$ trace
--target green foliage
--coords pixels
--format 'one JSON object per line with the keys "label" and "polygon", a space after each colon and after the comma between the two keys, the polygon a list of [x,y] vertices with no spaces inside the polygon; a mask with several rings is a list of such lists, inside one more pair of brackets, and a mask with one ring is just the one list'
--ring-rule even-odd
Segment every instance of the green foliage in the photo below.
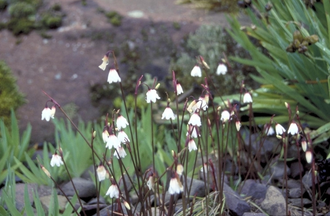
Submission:
{"label": "green foliage", "polygon": [[8,2],[5,0],[0,0],[0,11],[2,11],[6,9],[8,5]]}
{"label": "green foliage", "polygon": [[55,29],[61,26],[62,24],[62,17],[57,15],[46,14],[42,17],[41,21],[44,26],[49,29]]}
{"label": "green foliage", "polygon": [[18,125],[14,112],[12,111],[10,116],[10,126],[6,126],[3,120],[0,119],[0,159],[0,184],[5,179],[8,172],[7,167],[11,167],[14,171],[17,166],[14,161],[15,159],[21,161],[25,162],[25,154],[31,157],[35,151],[33,148],[29,148],[29,144],[31,132],[31,127],[29,124],[26,129],[21,136],[19,132]]}
{"label": "green foliage", "polygon": [[121,25],[122,17],[118,12],[114,11],[109,11],[111,12],[108,12],[105,14],[108,19],[108,20],[113,26],[117,26],[116,27]]}
{"label": "green foliage", "polygon": [[15,19],[10,19],[7,25],[8,30],[9,30],[16,36],[23,34],[28,34],[35,28],[34,23],[35,22],[27,19],[17,19],[13,18]]}
{"label": "green foliage", "polygon": [[[238,4],[239,0],[177,0],[176,3],[179,4],[186,4],[188,3],[193,5],[193,7],[200,9],[204,9],[216,11],[236,12],[238,11]],[[242,2],[244,1],[246,0],[242,0]]]}
{"label": "green foliage", "polygon": [[19,107],[25,103],[23,95],[19,91],[17,87],[15,78],[12,74],[10,69],[5,62],[1,61],[0,62],[0,78],[1,82],[0,91],[0,118],[4,118],[3,119],[6,124],[9,123],[11,110],[12,109],[16,110]]}
{"label": "green foliage", "polygon": [[[175,71],[178,81],[185,80],[181,84],[184,89],[191,88],[196,81],[196,78],[190,76],[190,72],[194,66],[198,61],[198,57],[200,54],[211,68],[205,72],[212,78],[212,82],[221,89],[221,95],[231,94],[240,90],[240,86],[239,84],[244,80],[247,86],[256,87],[249,75],[255,71],[250,69],[252,68],[245,67],[232,61],[228,62],[231,68],[226,75],[217,75],[216,70],[218,65],[225,56],[223,55],[237,55],[245,58],[249,58],[248,52],[239,47],[226,32],[224,32],[220,26],[209,26],[203,25],[187,38],[185,45],[185,52],[181,53],[178,57],[172,60],[171,68],[170,69]],[[201,82],[202,78],[197,81]],[[206,76],[204,72],[203,77]],[[224,89],[223,86],[227,86]]]}
{"label": "green foliage", "polygon": [[[10,215],[21,216],[25,215],[30,216],[38,215],[36,216],[43,216],[47,215],[52,216],[57,215],[68,216],[72,215],[73,209],[68,203],[64,212],[59,213],[59,206],[57,192],[55,188],[52,191],[52,195],[49,208],[45,210],[38,195],[36,191],[32,191],[33,195],[33,200],[30,200],[28,189],[27,185],[25,185],[24,194],[24,201],[25,205],[21,213],[16,207],[16,197],[15,193],[16,189],[15,175],[11,170],[7,177],[6,183],[4,188],[2,191],[2,195],[0,198],[0,215],[5,216]],[[76,194],[71,200],[74,206],[77,201],[77,197]],[[33,203],[33,206],[30,204]]]}
{"label": "green foliage", "polygon": [[36,8],[32,5],[26,2],[16,2],[18,3],[11,4],[8,9],[9,15],[10,13],[11,18],[26,18],[35,15],[36,11]]}
{"label": "green foliage", "polygon": [[[253,6],[259,11],[262,16],[260,20],[257,14],[249,8],[246,11],[253,23],[253,27],[244,27],[244,32],[236,18],[232,17],[229,21],[231,26],[230,35],[251,54],[253,60],[235,57],[231,58],[240,63],[256,67],[261,77],[252,76],[255,80],[263,84],[268,84],[272,86],[266,89],[265,94],[270,93],[281,99],[288,99],[292,101],[292,109],[295,109],[295,105],[299,105],[299,110],[307,115],[300,115],[303,120],[316,128],[328,122],[330,118],[328,111],[330,107],[329,102],[329,86],[328,82],[330,57],[330,40],[329,36],[330,28],[330,20],[329,16],[326,12],[330,10],[330,5],[327,1],[314,4],[315,10],[306,7],[303,2],[299,0],[287,1],[283,2],[279,1],[272,2],[274,7],[267,13],[265,7],[268,1],[262,0],[257,4],[253,2]],[[316,35],[319,39],[319,43],[315,41],[299,52],[290,53],[286,50],[297,38],[297,31],[300,32],[302,41],[306,38]],[[250,37],[258,40],[262,47],[268,51],[267,55],[261,52],[260,49],[251,42]],[[272,115],[275,111],[268,109],[262,109],[262,112]],[[277,112],[285,113],[286,108],[283,104],[281,111]],[[269,104],[261,102],[262,106],[266,108]],[[256,93],[255,98],[257,99],[260,95]]]}
{"label": "green foliage", "polygon": [[[6,24],[7,29],[13,32],[14,35],[17,36],[23,34],[28,34],[32,31],[36,29],[54,29],[60,27],[62,23],[62,19],[64,15],[61,10],[61,6],[58,4],[54,4],[51,8],[46,11],[42,12],[38,16],[39,8],[42,4],[42,0],[30,0],[20,1],[12,0],[9,1],[8,10],[11,18]],[[40,17],[40,19],[36,19],[36,17]]]}

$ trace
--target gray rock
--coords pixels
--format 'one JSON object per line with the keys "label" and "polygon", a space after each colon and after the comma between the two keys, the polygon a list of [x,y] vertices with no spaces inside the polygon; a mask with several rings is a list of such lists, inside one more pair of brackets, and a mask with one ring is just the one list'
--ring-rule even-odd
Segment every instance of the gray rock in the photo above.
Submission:
{"label": "gray rock", "polygon": [[255,199],[264,199],[266,195],[267,188],[266,185],[262,184],[259,183],[254,180],[250,179],[248,179],[241,185],[243,185],[241,189],[241,194],[245,194],[244,195],[253,197]]}
{"label": "gray rock", "polygon": [[251,145],[250,142],[250,131],[246,128],[243,129],[241,129],[241,133],[244,138],[244,142],[247,149],[251,148],[251,152],[254,156],[255,155],[259,152],[261,156],[261,162],[266,162],[266,161],[272,153],[276,153],[275,151],[279,149],[280,148],[276,148],[280,141],[277,138],[273,137],[267,137],[264,139],[260,139],[260,135],[259,133],[251,134]]}
{"label": "gray rock", "polygon": [[281,216],[286,215],[286,206],[285,199],[281,192],[275,187],[274,186],[270,186],[267,190],[266,196],[264,200],[262,201],[260,205],[262,209],[266,211],[269,215],[276,216]]}
{"label": "gray rock", "polygon": [[[74,184],[80,198],[87,198],[91,197],[96,196],[96,190],[95,186],[93,182],[82,178],[73,178],[72,180]],[[60,188],[66,193],[67,196],[74,196],[75,192],[73,187],[70,181],[66,183]]]}
{"label": "gray rock", "polygon": [[224,182],[223,192],[225,196],[225,200],[226,206],[230,211],[234,213],[234,215],[242,216],[245,212],[250,212],[250,207],[247,202],[244,201],[237,192],[236,192],[225,183]]}
{"label": "gray rock", "polygon": [[248,213],[244,213],[243,216],[266,216],[266,214],[262,213],[254,213],[250,212]]}
{"label": "gray rock", "polygon": [[301,191],[301,188],[299,187],[300,188],[295,188],[289,189],[289,197],[292,198],[297,198],[301,197],[301,195],[305,192],[304,188],[302,193]]}
{"label": "gray rock", "polygon": [[187,177],[187,186],[189,190],[190,184],[192,184],[191,189],[189,195],[190,196],[204,197],[206,193],[206,188],[208,187],[205,187],[205,182],[200,180],[192,179],[189,177]]}
{"label": "gray rock", "polygon": [[[292,199],[288,199],[288,202],[292,204],[294,206],[301,207],[301,199],[299,198],[296,198]],[[303,205],[308,205],[312,204],[312,201],[306,198],[303,198]]]}
{"label": "gray rock", "polygon": [[[312,174],[313,173],[309,172],[307,173],[303,176],[303,177],[302,181],[305,186],[309,188],[312,187],[313,183],[312,178]],[[315,175],[315,185],[318,181],[318,179]]]}
{"label": "gray rock", "polygon": [[287,183],[287,187],[290,189],[295,188],[300,188],[301,182],[293,179],[288,179]]}
{"label": "gray rock", "polygon": [[300,169],[303,173],[304,170],[302,164],[297,161],[298,162],[293,162],[290,166],[291,173],[291,177],[294,178],[299,177],[300,173]]}
{"label": "gray rock", "polygon": [[290,175],[290,171],[291,172],[289,167],[282,161],[278,161],[276,162],[272,165],[270,169],[272,177],[277,180],[283,179],[284,173],[284,166],[286,166],[287,170],[287,175]]}
{"label": "gray rock", "polygon": [[[42,194],[50,195],[52,190],[50,187],[46,186],[39,186],[36,184],[31,184],[17,183],[15,187],[16,191],[15,192],[15,201],[16,209],[20,211],[22,211],[25,207],[24,196],[25,190],[25,186],[27,187],[28,195],[30,202],[31,206],[32,205],[34,201],[33,197],[33,193],[35,192],[39,194],[39,197],[41,193]],[[0,191],[0,197],[2,197],[2,194],[4,189],[3,187]]]}
{"label": "gray rock", "polygon": [[[123,215],[127,215],[128,213],[126,208],[124,204],[121,204],[120,207],[117,203],[113,203],[113,204],[107,207],[102,209],[99,213],[100,216],[116,216],[121,214],[117,214],[119,213],[122,213]],[[97,216],[97,214],[92,215],[95,216]]]}
{"label": "gray rock", "polygon": [[[48,211],[53,203],[51,203],[52,199],[52,195],[50,195],[46,196],[40,197],[40,201],[44,210],[45,210],[46,216],[48,213]],[[58,197],[58,204],[59,204],[58,206],[60,211],[64,211],[67,203],[69,202],[67,201],[66,197],[60,195],[56,196]]]}

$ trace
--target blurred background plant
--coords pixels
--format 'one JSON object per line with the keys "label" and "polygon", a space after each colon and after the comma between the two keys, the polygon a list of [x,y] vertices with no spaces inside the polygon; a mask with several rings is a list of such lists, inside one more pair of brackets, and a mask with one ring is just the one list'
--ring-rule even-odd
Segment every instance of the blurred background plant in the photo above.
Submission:
{"label": "blurred background plant", "polygon": [[24,97],[23,95],[19,90],[16,84],[16,80],[13,75],[10,69],[5,62],[1,61],[0,62],[0,78],[1,82],[0,91],[0,118],[2,118],[6,125],[10,123],[10,118],[11,109],[15,110],[25,103]]}
{"label": "blurred background plant", "polygon": [[[231,60],[226,63],[226,56],[238,56],[242,58],[250,58],[249,52],[244,49],[234,41],[230,35],[219,26],[212,26],[202,25],[196,32],[189,34],[186,40],[183,44],[183,52],[179,52],[172,58],[169,71],[175,71],[177,78],[185,90],[196,86],[196,78],[187,75],[197,63],[199,54],[203,57],[210,67],[210,70],[207,71],[209,76],[212,77],[212,83],[219,88],[219,92],[223,95],[232,94],[240,90],[240,83],[244,80],[247,86],[251,88],[256,88],[257,84],[251,79],[250,74],[256,74],[255,68],[247,66]],[[229,67],[226,75],[216,75],[217,64],[225,62]]]}
{"label": "blurred background plant", "polygon": [[[261,77],[251,75],[253,79],[264,85],[262,88],[254,92],[254,108],[258,108],[258,112],[271,115],[276,114],[275,120],[279,122],[284,122],[285,107],[271,109],[278,104],[274,104],[264,98],[273,99],[280,103],[290,99],[292,107],[299,106],[300,115],[303,122],[314,128],[319,127],[328,122],[330,118],[328,111],[330,107],[329,102],[329,81],[328,83],[329,71],[328,69],[330,61],[329,39],[330,23],[326,13],[330,8],[329,2],[315,2],[311,5],[305,5],[303,1],[299,0],[289,1],[283,2],[275,1],[271,3],[265,0],[256,2],[252,2],[252,5],[246,8],[246,12],[249,16],[252,22],[251,26],[241,26],[235,17],[230,17],[229,20],[231,27],[228,31],[231,36],[245,49],[249,51],[252,59],[248,59],[235,56],[231,57],[231,59],[245,65],[249,65],[255,67]],[[255,39],[263,48],[267,50],[267,54],[262,53],[259,48],[255,44],[251,42],[251,38]]]}
{"label": "blurred background plant", "polygon": [[6,28],[12,32],[16,36],[23,34],[28,34],[34,30],[40,30],[40,35],[46,37],[51,37],[43,32],[48,29],[55,29],[61,26],[64,14],[59,4],[55,4],[51,6],[45,6],[43,0],[24,0],[20,1],[16,0],[11,0],[7,1],[0,1],[0,11],[6,15],[4,16],[8,16],[8,21],[1,23],[2,29]]}
{"label": "blurred background plant", "polygon": [[177,0],[176,3],[179,4],[191,4],[194,8],[211,10],[214,11],[224,11],[233,13],[237,13],[239,8],[238,4],[242,4],[246,1],[251,1],[249,0],[244,0],[240,1],[236,0],[220,0],[222,1],[216,0]]}

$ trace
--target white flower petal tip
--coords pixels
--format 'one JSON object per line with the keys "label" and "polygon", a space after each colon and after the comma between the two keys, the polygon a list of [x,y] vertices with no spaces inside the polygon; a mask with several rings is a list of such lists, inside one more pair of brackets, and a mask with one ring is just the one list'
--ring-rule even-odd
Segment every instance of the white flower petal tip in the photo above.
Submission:
{"label": "white flower petal tip", "polygon": [[116,125],[119,131],[120,130],[123,128],[127,128],[125,127],[129,125],[129,124],[125,117],[124,117],[121,115],[120,114],[117,118],[116,123]]}
{"label": "white flower petal tip", "polygon": [[194,139],[190,139],[188,143],[188,148],[189,152],[194,151],[198,150],[197,149],[196,143],[195,143]]}
{"label": "white flower petal tip", "polygon": [[252,103],[253,101],[252,97],[250,93],[246,92],[243,97],[243,103]]}
{"label": "white flower petal tip", "polygon": [[189,121],[188,124],[193,126],[200,127],[201,125],[201,120],[200,116],[196,113],[193,113],[191,116]]}
{"label": "white flower petal tip", "polygon": [[99,68],[104,71],[105,70],[107,65],[108,65],[109,61],[108,57],[106,55],[102,58],[102,62],[100,66],[99,64]]}
{"label": "white flower petal tip", "polygon": [[161,119],[171,120],[175,120],[176,118],[176,116],[173,111],[170,107],[166,107],[162,115],[162,118]]}
{"label": "white flower petal tip", "polygon": [[183,89],[181,85],[182,84],[177,83],[176,87],[177,95],[179,95],[183,93],[184,93]]}
{"label": "white flower petal tip", "polygon": [[200,67],[196,65],[197,66],[194,66],[191,72],[191,76],[194,77],[202,77],[202,71]]}
{"label": "white flower petal tip", "polygon": [[127,155],[123,147],[120,147],[116,148],[116,149],[114,153],[114,156],[118,158],[117,159],[121,158],[125,158],[126,154]]}
{"label": "white flower petal tip", "polygon": [[106,196],[109,195],[111,199],[112,198],[119,198],[119,190],[117,185],[113,184],[109,187],[109,188],[107,192],[106,191]]}
{"label": "white flower petal tip", "polygon": [[118,139],[121,143],[126,144],[128,142],[130,142],[130,139],[129,139],[127,134],[123,131],[119,131],[117,137],[118,135]]}
{"label": "white flower petal tip", "polygon": [[99,165],[101,166],[98,166],[97,170],[96,170],[99,182],[100,182],[108,178],[109,178],[109,176],[104,166],[103,165]]}
{"label": "white flower petal tip", "polygon": [[225,111],[222,111],[220,120],[224,123],[228,121],[229,121],[230,117],[230,113],[226,110],[223,110]]}
{"label": "white flower petal tip", "polygon": [[171,178],[168,191],[171,195],[178,194],[179,194],[183,191],[183,187],[179,179],[177,178]]}
{"label": "white flower petal tip", "polygon": [[280,124],[276,124],[275,127],[276,135],[278,135],[276,136],[281,135],[285,132],[286,132],[285,128],[281,125]]}
{"label": "white flower petal tip", "polygon": [[64,164],[62,160],[61,156],[57,155],[59,154],[54,154],[53,153],[52,158],[50,162],[50,164],[53,168],[56,164],[57,167],[59,167]]}
{"label": "white flower petal tip", "polygon": [[264,125],[265,134],[268,136],[274,135],[275,134],[275,130],[274,129],[271,125],[267,124]]}
{"label": "white flower petal tip", "polygon": [[111,68],[108,75],[108,79],[107,80],[109,84],[114,83],[121,82],[121,79],[117,71],[118,70],[112,69]]}
{"label": "white flower petal tip", "polygon": [[217,68],[216,73],[218,75],[225,75],[227,72],[227,66],[225,65],[226,64],[220,63]]}
{"label": "white flower petal tip", "polygon": [[157,99],[161,99],[160,98],[156,90],[155,89],[151,89],[147,91],[146,95],[146,99],[147,103],[151,103],[151,102],[155,103]]}
{"label": "white flower petal tip", "polygon": [[45,107],[42,112],[41,116],[41,120],[51,121],[50,120],[51,117],[52,119],[52,111],[49,107]]}
{"label": "white flower petal tip", "polygon": [[120,147],[120,142],[118,138],[113,134],[112,135],[108,135],[110,136],[108,137],[106,147],[109,149],[116,148]]}
{"label": "white flower petal tip", "polygon": [[289,127],[288,132],[288,134],[295,135],[299,133],[299,129],[298,125],[294,122],[292,122]]}

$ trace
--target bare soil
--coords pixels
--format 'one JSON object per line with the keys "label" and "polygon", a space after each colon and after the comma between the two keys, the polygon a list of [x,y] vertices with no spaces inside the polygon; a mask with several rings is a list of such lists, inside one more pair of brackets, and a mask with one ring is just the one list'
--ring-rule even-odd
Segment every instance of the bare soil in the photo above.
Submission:
{"label": "bare soil", "polygon": [[[175,5],[175,1],[167,0],[87,0],[87,5],[83,6],[80,0],[47,0],[44,7],[59,3],[66,15],[63,26],[59,29],[46,32],[52,36],[50,40],[42,38],[38,32],[33,32],[28,35],[17,38],[6,30],[0,32],[0,59],[7,63],[17,78],[19,89],[26,95],[27,103],[17,111],[20,122],[20,128],[24,129],[29,122],[32,126],[32,142],[53,141],[54,126],[48,122],[41,121],[41,113],[48,99],[41,91],[46,91],[50,95],[62,106],[73,103],[77,108],[77,115],[85,121],[93,120],[99,117],[98,109],[92,106],[90,99],[89,90],[91,85],[105,81],[108,71],[101,71],[98,67],[104,54],[109,50],[120,49],[124,43],[130,42],[133,46],[138,47],[140,55],[138,57],[141,64],[138,73],[146,73],[159,74],[167,72],[170,61],[170,52],[178,52],[184,37],[193,32],[202,24],[212,24],[228,26],[226,19],[224,14],[191,9],[189,5]],[[120,26],[116,28],[110,24],[104,14],[99,12],[100,7],[105,11],[116,11],[124,17]],[[130,12],[137,10],[143,12],[142,18],[134,18],[129,16]],[[120,64],[121,72],[128,68],[127,64]],[[174,27],[173,22],[180,24],[179,30]],[[56,117],[64,117],[60,113],[56,113]]]}

